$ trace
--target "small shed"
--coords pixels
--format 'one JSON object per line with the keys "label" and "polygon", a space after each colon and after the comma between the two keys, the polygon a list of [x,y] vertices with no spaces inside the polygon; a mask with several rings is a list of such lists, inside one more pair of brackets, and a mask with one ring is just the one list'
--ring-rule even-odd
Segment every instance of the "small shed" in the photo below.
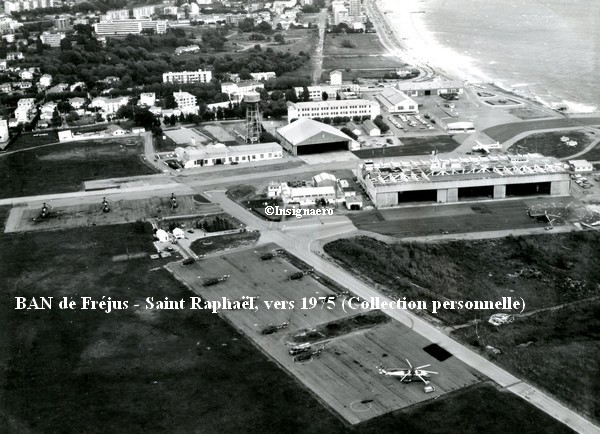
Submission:
{"label": "small shed", "polygon": [[586,160],[571,160],[570,159],[569,164],[571,168],[574,172],[591,172],[593,171],[593,167],[592,163]]}
{"label": "small shed", "polygon": [[365,120],[363,123],[363,127],[368,135],[372,137],[377,137],[381,135],[381,130],[376,126],[372,120]]}

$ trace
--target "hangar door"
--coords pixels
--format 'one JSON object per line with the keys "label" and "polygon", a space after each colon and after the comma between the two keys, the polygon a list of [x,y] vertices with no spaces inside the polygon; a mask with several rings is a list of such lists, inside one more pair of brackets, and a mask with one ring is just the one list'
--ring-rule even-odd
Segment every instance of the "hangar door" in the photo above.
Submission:
{"label": "hangar door", "polygon": [[297,155],[303,155],[336,151],[344,150],[348,150],[348,141],[339,141],[335,142],[322,143],[306,145],[301,145],[297,147]]}
{"label": "hangar door", "polygon": [[511,184],[506,185],[506,196],[528,196],[545,195],[549,195],[551,191],[551,182],[542,182],[538,183],[533,183]]}

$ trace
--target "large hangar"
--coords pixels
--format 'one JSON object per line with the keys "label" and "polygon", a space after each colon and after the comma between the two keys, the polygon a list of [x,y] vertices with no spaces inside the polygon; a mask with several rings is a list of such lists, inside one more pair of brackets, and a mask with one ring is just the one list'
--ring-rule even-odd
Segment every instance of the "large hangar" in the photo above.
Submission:
{"label": "large hangar", "polygon": [[284,149],[296,156],[309,154],[352,149],[356,143],[353,139],[332,126],[307,118],[302,118],[277,130],[277,134]]}
{"label": "large hangar", "polygon": [[358,163],[358,179],[375,205],[379,207],[389,207],[409,202],[436,203],[457,202],[461,200],[498,199],[514,196],[565,196],[569,194],[570,184],[570,177],[563,163],[557,159],[536,154],[504,155],[441,159],[381,161],[364,160]]}

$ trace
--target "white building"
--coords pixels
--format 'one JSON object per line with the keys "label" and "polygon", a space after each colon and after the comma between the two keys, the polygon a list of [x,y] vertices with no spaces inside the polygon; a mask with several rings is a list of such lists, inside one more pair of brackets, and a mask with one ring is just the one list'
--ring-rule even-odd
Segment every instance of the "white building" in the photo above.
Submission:
{"label": "white building", "polygon": [[133,17],[136,19],[144,18],[148,18],[155,14],[155,6],[143,6],[141,7],[137,7],[132,9]]}
{"label": "white building", "polygon": [[411,98],[406,95],[406,94],[395,88],[390,87],[385,89],[379,94],[376,97],[381,104],[386,108],[389,113],[405,113],[414,114],[418,113],[418,104]]}
{"label": "white building", "polygon": [[69,104],[76,110],[81,109],[86,100],[83,98],[79,97],[69,98]]}
{"label": "white building", "polygon": [[294,103],[288,102],[288,122],[294,119],[307,118],[313,119],[316,118],[327,118],[342,117],[346,116],[351,118],[355,116],[368,116],[373,119],[380,114],[380,106],[377,102],[361,99],[356,99],[352,100],[332,100],[312,102],[302,102]]}
{"label": "white building", "polygon": [[[309,93],[309,97],[311,101],[319,101],[323,100],[323,93],[327,94],[327,99],[336,99],[338,91],[341,89],[339,86],[306,86]],[[295,91],[298,98],[301,98],[304,91],[304,87],[295,87]]]}
{"label": "white building", "polygon": [[187,92],[178,91],[180,92],[174,92],[173,96],[178,106],[182,113],[186,114],[191,113],[198,113],[199,108],[197,105],[197,101],[195,96]]}
{"label": "white building", "polygon": [[9,140],[8,121],[4,119],[0,119],[0,143],[3,143],[8,141]]}
{"label": "white building", "polygon": [[60,47],[60,44],[61,40],[65,38],[67,36],[63,33],[56,33],[44,32],[40,35],[40,39],[42,43],[50,46],[54,48],[56,48]]}
{"label": "white building", "polygon": [[7,61],[14,60],[20,60],[24,58],[24,56],[22,52],[8,52],[6,55],[6,59]]}
{"label": "white building", "polygon": [[344,6],[343,2],[337,2],[333,1],[332,4],[332,10],[334,22],[336,26],[347,21],[349,16],[349,10]]}
{"label": "white building", "polygon": [[200,69],[197,71],[168,72],[163,74],[163,83],[207,83],[211,81],[212,77],[212,72],[208,70],[203,70]]}
{"label": "white building", "polygon": [[47,102],[40,107],[40,119],[45,120],[51,120],[54,114],[54,110],[56,109],[57,105],[55,102],[49,101],[51,102]]}
{"label": "white building", "polygon": [[286,204],[291,203],[296,203],[302,205],[314,205],[317,201],[323,199],[328,202],[332,202],[336,201],[336,186],[320,186],[292,187],[285,182],[280,183],[270,183],[268,186],[268,197],[281,197]]}
{"label": "white building", "polygon": [[162,34],[166,33],[167,27],[166,21],[139,19],[129,19],[125,20],[121,20],[105,21],[94,24],[94,31],[98,36],[107,35],[141,34],[142,30],[150,30],[157,34]]}
{"label": "white building", "polygon": [[52,80],[52,76],[48,74],[45,74],[41,76],[39,82],[39,86],[43,87],[47,87],[51,86]]}
{"label": "white building", "polygon": [[115,98],[98,97],[94,98],[89,105],[90,108],[96,108],[101,110],[105,114],[112,114],[116,113],[121,106],[127,105],[130,97],[124,96]]}
{"label": "white building", "polygon": [[35,98],[23,98],[18,101],[17,108],[14,113],[14,117],[16,118],[17,123],[26,123],[30,121],[34,114],[35,108]]}
{"label": "white building", "polygon": [[110,10],[102,17],[101,17],[103,21],[125,20],[127,20],[130,18],[129,11],[128,9],[123,9],[119,10]]}
{"label": "white building", "polygon": [[349,15],[353,17],[356,17],[361,15],[361,0],[350,0],[349,3]]}
{"label": "white building", "polygon": [[259,89],[264,89],[264,83],[255,81],[242,81],[238,83],[227,82],[221,83],[221,92],[227,94],[232,102],[240,103],[247,94],[259,91]]}
{"label": "white building", "polygon": [[254,81],[265,81],[276,78],[276,73],[274,72],[258,72],[254,73],[250,73],[251,76]]}
{"label": "white building", "polygon": [[591,172],[594,170],[593,165],[592,163],[586,160],[569,160],[568,162],[574,172]]}
{"label": "white building", "polygon": [[367,135],[371,137],[377,137],[381,136],[381,130],[376,126],[372,120],[365,120],[363,123],[363,127]]}
{"label": "white building", "polygon": [[180,163],[186,168],[218,165],[225,164],[238,164],[256,161],[279,159],[283,157],[283,151],[281,146],[276,143],[261,143],[257,144],[234,146],[228,147],[222,144],[210,145],[199,148],[194,147],[176,148],[175,153]]}
{"label": "white building", "polygon": [[150,92],[148,93],[141,93],[138,105],[143,106],[151,107],[155,105],[156,101],[156,97],[154,92]]}
{"label": "white building", "polygon": [[342,72],[338,70],[335,70],[330,72],[330,82],[331,86],[341,86],[342,84]]}
{"label": "white building", "polygon": [[36,9],[43,8],[49,8],[54,6],[54,0],[16,0],[12,1],[8,0],[4,2],[4,11],[8,16],[13,12],[17,12]]}

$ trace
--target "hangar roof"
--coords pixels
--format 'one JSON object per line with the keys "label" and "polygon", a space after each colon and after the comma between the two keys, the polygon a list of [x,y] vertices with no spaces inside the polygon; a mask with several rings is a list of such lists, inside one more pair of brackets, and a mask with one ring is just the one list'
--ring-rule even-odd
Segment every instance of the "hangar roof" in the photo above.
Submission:
{"label": "hangar roof", "polygon": [[424,160],[406,160],[388,161],[377,164],[372,161],[366,161],[361,163],[365,179],[370,180],[376,186],[389,184],[445,181],[449,178],[458,180],[484,177],[489,178],[493,177],[518,176],[551,173],[566,173],[563,162],[553,157],[548,157],[537,154],[526,154],[522,155],[496,155],[472,157],[462,157],[442,159],[437,158]]}
{"label": "hangar roof", "polygon": [[280,135],[294,146],[299,145],[308,140],[318,135],[323,135],[324,141],[334,139],[338,141],[352,141],[352,138],[351,138],[337,129],[329,125],[307,118],[302,118],[277,130]]}

